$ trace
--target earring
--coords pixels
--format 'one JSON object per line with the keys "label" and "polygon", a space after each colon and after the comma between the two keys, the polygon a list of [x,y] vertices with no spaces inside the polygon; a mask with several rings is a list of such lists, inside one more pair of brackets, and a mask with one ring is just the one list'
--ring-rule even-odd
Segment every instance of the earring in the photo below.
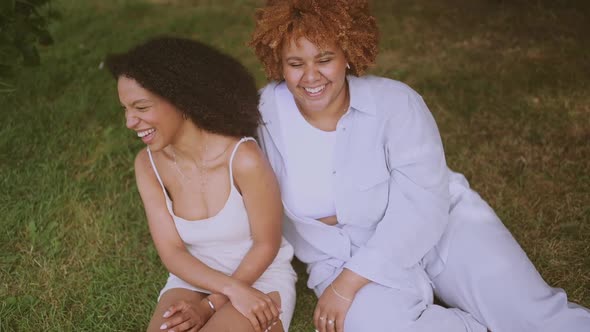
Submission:
{"label": "earring", "polygon": [[351,68],[348,62],[346,65],[347,69],[350,69]]}

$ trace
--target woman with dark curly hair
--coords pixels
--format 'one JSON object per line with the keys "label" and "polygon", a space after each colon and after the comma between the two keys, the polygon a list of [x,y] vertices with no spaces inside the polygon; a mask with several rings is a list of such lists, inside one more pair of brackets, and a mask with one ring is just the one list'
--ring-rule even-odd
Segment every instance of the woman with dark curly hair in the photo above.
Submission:
{"label": "woman with dark curly hair", "polygon": [[[283,233],[294,247],[296,256],[308,266],[308,285],[319,297],[312,321],[319,332],[402,331],[565,331],[589,331],[590,315],[587,310],[568,302],[564,291],[549,287],[491,208],[471,189],[463,176],[448,169],[436,123],[420,95],[403,83],[380,77],[362,76],[377,54],[377,26],[366,1],[342,0],[273,0],[257,11],[256,28],[250,43],[272,82],[262,89],[260,107],[263,123],[259,129],[259,140],[279,180],[287,220]],[[447,304],[448,308],[433,304],[433,287],[435,294]]]}
{"label": "woman with dark curly hair", "polygon": [[126,124],[147,146],[139,152],[135,160],[136,181],[144,206],[154,244],[162,261],[170,273],[148,328],[149,331],[287,331],[294,307],[296,276],[290,264],[294,250],[281,236],[282,208],[278,184],[271,168],[252,137],[259,123],[258,100],[254,79],[237,61],[201,43],[186,39],[162,37],[150,40],[122,54],[109,55],[105,64],[117,81],[120,102],[125,110]]}

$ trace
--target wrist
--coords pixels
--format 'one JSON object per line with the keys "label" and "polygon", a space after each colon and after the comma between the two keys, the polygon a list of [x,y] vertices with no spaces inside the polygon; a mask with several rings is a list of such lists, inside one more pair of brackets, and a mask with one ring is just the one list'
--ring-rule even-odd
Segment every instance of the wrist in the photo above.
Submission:
{"label": "wrist", "polygon": [[329,286],[331,291],[340,299],[346,302],[350,302],[349,303],[353,302],[353,297],[351,296],[346,296],[342,294],[335,288],[333,283]]}
{"label": "wrist", "polygon": [[216,312],[218,310],[229,301],[228,297],[222,294],[216,293],[209,295],[207,298],[211,303],[214,307]]}
{"label": "wrist", "polygon": [[216,312],[216,308],[212,301],[211,301],[207,296],[200,301],[199,305],[202,311],[208,313],[208,317],[210,317]]}
{"label": "wrist", "polygon": [[229,299],[233,298],[232,297],[238,289],[242,286],[242,282],[236,279],[230,278],[230,280],[221,290],[221,294]]}
{"label": "wrist", "polygon": [[358,291],[364,286],[371,281],[363,277],[348,269],[344,269],[336,279],[331,283],[332,290],[336,292],[343,297],[347,299],[353,299]]}

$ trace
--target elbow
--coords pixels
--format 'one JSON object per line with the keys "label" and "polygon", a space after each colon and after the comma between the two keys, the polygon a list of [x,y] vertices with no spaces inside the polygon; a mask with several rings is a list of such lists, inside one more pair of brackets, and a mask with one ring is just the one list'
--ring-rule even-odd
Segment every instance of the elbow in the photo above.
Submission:
{"label": "elbow", "polygon": [[255,250],[260,253],[264,253],[264,255],[274,259],[278,253],[278,252],[280,248],[282,238],[280,237],[277,239],[268,240],[260,241],[254,240],[253,242],[252,249]]}
{"label": "elbow", "polygon": [[188,252],[185,247],[179,248],[181,247],[173,246],[169,248],[163,248],[160,250],[158,250],[160,259],[162,263],[169,272],[176,274],[175,271],[178,268],[177,263],[183,259],[178,259]]}

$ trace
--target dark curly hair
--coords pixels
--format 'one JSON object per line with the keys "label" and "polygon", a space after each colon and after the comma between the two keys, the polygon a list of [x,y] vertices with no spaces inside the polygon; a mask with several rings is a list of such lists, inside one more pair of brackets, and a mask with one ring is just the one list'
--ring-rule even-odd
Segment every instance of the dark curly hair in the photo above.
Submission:
{"label": "dark curly hair", "polygon": [[350,66],[349,73],[356,75],[362,75],[370,65],[374,64],[378,49],[378,29],[375,18],[370,14],[368,0],[268,0],[266,6],[256,10],[256,27],[249,44],[252,48],[264,67],[266,75],[269,80],[280,80],[282,76],[281,55],[283,44],[289,40],[304,37],[320,47],[325,46],[334,41],[343,51]]}
{"label": "dark curly hair", "polygon": [[104,63],[116,80],[122,76],[134,79],[144,88],[170,102],[201,128],[209,132],[236,137],[253,136],[260,121],[260,115],[257,108],[258,96],[254,78],[237,60],[209,46],[195,40],[171,37],[158,37],[134,47],[125,53],[108,55]]}

